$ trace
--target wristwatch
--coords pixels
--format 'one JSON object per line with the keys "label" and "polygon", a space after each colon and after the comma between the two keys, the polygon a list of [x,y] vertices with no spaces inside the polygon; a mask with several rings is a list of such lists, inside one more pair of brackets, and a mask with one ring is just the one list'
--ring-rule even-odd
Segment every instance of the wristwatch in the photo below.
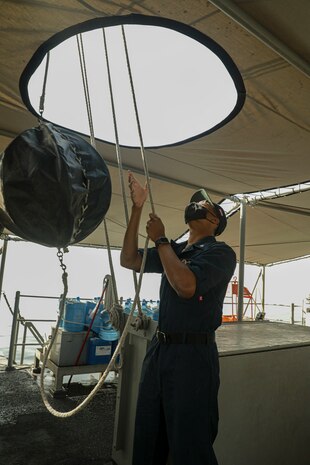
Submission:
{"label": "wristwatch", "polygon": [[155,245],[157,249],[159,245],[166,244],[170,244],[170,243],[167,237],[160,237],[155,241]]}

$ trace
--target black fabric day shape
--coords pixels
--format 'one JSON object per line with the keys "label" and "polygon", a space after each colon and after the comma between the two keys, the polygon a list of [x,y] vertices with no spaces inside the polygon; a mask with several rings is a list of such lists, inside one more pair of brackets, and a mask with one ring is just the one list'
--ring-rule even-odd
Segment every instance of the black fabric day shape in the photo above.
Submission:
{"label": "black fabric day shape", "polygon": [[97,151],[82,138],[71,131],[48,123],[42,123],[37,127],[27,130],[15,138],[12,142],[0,156],[0,178],[1,182],[0,215],[0,223],[13,233],[29,241],[52,247],[64,247],[81,241],[94,231],[103,219],[109,208],[111,200],[111,181],[109,172],[104,161]]}

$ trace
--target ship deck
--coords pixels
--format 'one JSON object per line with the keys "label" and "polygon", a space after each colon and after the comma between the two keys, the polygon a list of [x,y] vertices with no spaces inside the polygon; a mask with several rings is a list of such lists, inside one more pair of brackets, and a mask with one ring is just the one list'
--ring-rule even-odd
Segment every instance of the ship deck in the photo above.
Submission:
{"label": "ship deck", "polygon": [[[310,370],[308,361],[310,354],[310,328],[279,323],[257,322],[224,324],[217,330],[217,342],[220,356],[221,374],[221,388],[219,397],[220,411],[220,430],[215,445],[220,465],[234,465],[244,463],[274,465],[280,455],[282,465],[290,464],[294,455],[299,465],[308,465],[307,453],[309,433],[310,409],[307,397],[310,386]],[[122,420],[122,413],[117,411],[117,395],[125,395],[128,408],[131,402],[130,396],[134,391],[137,381],[131,372],[128,377],[129,389],[107,383],[86,408],[75,416],[67,419],[58,419],[48,412],[42,402],[37,381],[28,367],[5,371],[7,360],[0,356],[0,450],[1,462],[13,465],[81,465],[112,465],[112,457],[118,465],[124,465],[113,454],[113,439],[115,424]],[[51,399],[52,404],[59,410],[69,410],[75,407],[83,398],[80,390],[72,383],[72,396],[61,399]],[[54,380],[49,374],[46,378],[46,388],[51,387]],[[128,438],[133,434],[130,427],[127,432]],[[136,331],[130,336],[139,339]],[[289,433],[289,441],[284,437]]]}

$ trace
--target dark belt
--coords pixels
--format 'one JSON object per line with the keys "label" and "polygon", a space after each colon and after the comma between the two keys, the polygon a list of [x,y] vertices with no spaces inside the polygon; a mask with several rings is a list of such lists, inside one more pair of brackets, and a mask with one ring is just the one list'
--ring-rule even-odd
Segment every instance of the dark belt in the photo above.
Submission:
{"label": "dark belt", "polygon": [[215,332],[201,333],[167,333],[157,330],[156,335],[157,340],[162,344],[211,344],[215,342]]}

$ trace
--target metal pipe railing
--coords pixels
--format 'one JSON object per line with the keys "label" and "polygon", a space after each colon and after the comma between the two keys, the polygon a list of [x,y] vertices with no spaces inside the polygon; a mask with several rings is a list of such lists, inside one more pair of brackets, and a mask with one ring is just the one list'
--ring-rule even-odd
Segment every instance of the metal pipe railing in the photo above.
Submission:
{"label": "metal pipe railing", "polygon": [[[52,323],[56,321],[51,319],[26,319],[21,316],[20,311],[20,304],[21,298],[51,299],[55,300],[59,300],[59,296],[49,296],[21,294],[20,291],[16,291],[15,298],[14,307],[13,311],[4,292],[3,295],[7,305],[12,315],[12,326],[8,359],[6,370],[9,371],[14,369],[13,365],[17,363],[16,358],[17,348],[21,347],[20,365],[23,365],[25,354],[25,346],[39,346],[43,347],[45,340],[33,323],[34,322],[42,322],[46,323],[48,322]],[[18,344],[19,330],[21,324],[24,328],[22,342]],[[27,333],[30,332],[37,342],[33,343],[27,343]],[[91,300],[91,298],[80,298],[80,300]]]}
{"label": "metal pipe railing", "polygon": [[9,351],[8,360],[8,364],[6,368],[7,371],[10,371],[14,369],[13,364],[15,360],[16,352],[16,339],[18,335],[18,327],[19,323],[18,320],[19,312],[19,308],[20,292],[16,290],[13,316],[11,334]]}
{"label": "metal pipe railing", "polygon": [[[36,322],[52,323],[56,321],[51,319],[26,319],[21,316],[20,311],[20,302],[21,298],[59,299],[59,297],[51,296],[38,296],[22,294],[16,290],[14,306],[14,309],[12,309],[4,292],[3,295],[12,316],[12,326],[8,359],[8,363],[6,369],[9,371],[14,369],[14,364],[16,364],[16,356],[17,348],[21,346],[20,364],[23,364],[25,356],[25,348],[29,346],[39,346],[43,347],[45,342],[43,337],[33,323]],[[233,296],[231,296],[231,303],[227,295],[224,304],[224,309],[226,305],[232,306],[232,315],[237,317],[240,310],[238,302],[233,302]],[[295,324],[294,312],[295,308],[299,307],[299,305],[291,304],[292,305],[274,304],[268,304],[291,308],[291,323]],[[24,328],[21,344],[18,342],[19,330],[21,324]],[[27,343],[27,338],[29,332],[37,342]],[[243,315],[246,313],[249,303],[248,302],[244,310],[244,303],[242,301]],[[255,305],[259,310],[258,305],[264,304],[264,307],[268,305],[264,302],[254,302]],[[90,298],[82,298],[79,300],[90,300]],[[235,312],[233,306],[236,306]]]}
{"label": "metal pipe railing", "polygon": [[[8,359],[8,363],[6,369],[8,372],[14,369],[13,365],[17,363],[16,360],[16,356],[17,348],[21,347],[20,365],[22,365],[24,361],[25,353],[25,346],[36,346],[38,345],[43,347],[44,343],[44,339],[36,327],[34,326],[33,321],[40,322],[55,322],[55,320],[47,319],[36,319],[32,320],[23,318],[20,313],[20,301],[21,297],[31,297],[26,295],[22,295],[20,291],[16,291],[15,297],[14,308],[13,312],[11,307],[5,294],[4,295],[5,300],[12,315],[12,325]],[[30,332],[37,342],[33,343],[27,343],[27,332]],[[24,326],[22,341],[21,343],[18,343],[19,330],[20,325]],[[45,296],[40,296],[40,298],[52,298]]]}

